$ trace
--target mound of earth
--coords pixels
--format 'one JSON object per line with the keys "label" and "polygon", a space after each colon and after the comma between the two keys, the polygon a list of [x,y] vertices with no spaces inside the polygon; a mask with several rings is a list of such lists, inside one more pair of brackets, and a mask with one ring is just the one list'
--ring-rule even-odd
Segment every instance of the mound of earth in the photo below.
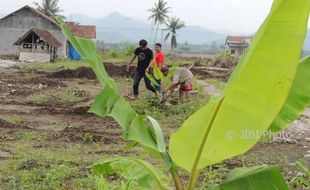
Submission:
{"label": "mound of earth", "polygon": [[52,80],[47,78],[33,78],[29,80],[26,80],[25,84],[29,83],[34,85],[38,85],[45,86],[49,88],[54,88],[67,87],[67,85],[65,85],[65,84],[61,82],[56,80]]}
{"label": "mound of earth", "polygon": [[204,79],[208,79],[212,78],[217,79],[224,81],[227,81],[238,62],[238,58],[231,56],[229,57],[224,57],[206,58],[198,60],[195,61],[194,65],[191,69],[194,75],[198,75],[202,77]]}
{"label": "mound of earth", "polygon": [[104,61],[104,65],[105,67],[107,72],[110,76],[117,77],[132,76],[135,70],[135,67],[131,67],[129,74],[126,69],[127,66],[125,65],[116,65],[111,63],[105,62]]}
{"label": "mound of earth", "polygon": [[96,78],[95,74],[92,70],[91,68],[87,67],[80,67],[80,68],[73,70],[68,69],[59,71],[57,72],[52,73],[49,77],[56,78],[81,78],[94,79]]}
{"label": "mound of earth", "polygon": [[193,67],[189,70],[195,75],[199,75],[201,78],[206,79],[217,79],[225,82],[226,81],[228,80],[232,72],[232,69],[216,69],[212,69],[205,67],[206,68],[200,67]]}
{"label": "mound of earth", "polygon": [[[204,78],[213,78],[220,79],[224,81],[226,81],[229,77],[232,71],[232,69],[235,65],[234,61],[229,59],[225,60],[219,59],[214,62],[214,64],[210,67],[214,67],[216,69],[209,70],[210,66],[204,66],[200,67],[195,65],[196,66],[191,67],[191,71],[192,71],[194,75],[199,75],[203,77]],[[90,67],[81,67],[74,70],[72,70],[68,69],[59,71],[51,74],[49,77],[54,78],[79,78],[96,79],[96,75]],[[127,72],[126,67],[126,65],[118,65],[106,62],[103,62],[104,66],[109,76],[114,77],[125,77],[125,76],[129,77],[133,76],[133,75],[135,71],[135,66],[131,67],[130,72]]]}
{"label": "mound of earth", "polygon": [[13,97],[11,96],[25,97],[42,90],[50,89],[54,89],[64,87],[66,87],[66,85],[59,81],[41,77],[39,78],[35,78],[27,79],[21,80],[23,79],[1,79],[0,77],[0,90],[1,92],[0,96],[0,100],[3,99],[7,100],[11,98]]}
{"label": "mound of earth", "polygon": [[[92,69],[89,67],[81,67],[74,70],[72,70],[68,69],[59,71],[51,74],[49,77],[56,78],[79,78],[96,79],[96,76]],[[113,77],[118,77],[131,76],[134,72],[135,68],[133,66],[131,69],[129,73],[126,71],[126,65],[116,65],[111,63],[105,62],[104,61],[104,66],[108,74]]]}
{"label": "mound of earth", "polygon": [[234,57],[230,56],[232,57],[217,57],[213,62],[209,62],[208,66],[224,68],[232,68],[236,66],[238,62],[238,58]]}

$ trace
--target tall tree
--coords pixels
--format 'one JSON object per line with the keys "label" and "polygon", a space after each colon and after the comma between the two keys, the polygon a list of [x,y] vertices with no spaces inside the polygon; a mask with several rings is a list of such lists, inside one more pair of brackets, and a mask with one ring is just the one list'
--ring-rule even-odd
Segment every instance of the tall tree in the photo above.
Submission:
{"label": "tall tree", "polygon": [[63,18],[65,17],[61,15],[58,13],[62,12],[58,4],[59,4],[59,0],[42,0],[41,3],[37,3],[37,2],[34,3],[36,6],[38,10],[51,17],[55,17],[59,16]]}
{"label": "tall tree", "polygon": [[166,31],[167,30],[169,30],[168,34],[165,37],[165,42],[171,35],[171,54],[175,53],[174,52],[174,49],[177,48],[177,30],[181,29],[181,28],[185,27],[185,23],[179,18],[175,17],[172,18],[167,20],[169,21],[166,23],[167,27]]}
{"label": "tall tree", "polygon": [[149,11],[151,12],[151,17],[150,15],[149,20],[152,20],[154,24],[155,27],[156,25],[156,32],[154,42],[155,43],[156,41],[159,28],[160,25],[166,23],[169,17],[168,14],[169,13],[171,8],[167,6],[167,2],[166,2],[163,0],[158,0],[154,7],[148,10]]}

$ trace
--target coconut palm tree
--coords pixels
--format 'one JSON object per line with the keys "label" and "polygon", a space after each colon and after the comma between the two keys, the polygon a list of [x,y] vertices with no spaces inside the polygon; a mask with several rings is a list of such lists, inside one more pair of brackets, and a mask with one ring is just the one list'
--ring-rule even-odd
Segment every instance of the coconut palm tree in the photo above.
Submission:
{"label": "coconut palm tree", "polygon": [[156,31],[154,43],[156,42],[156,40],[159,28],[160,25],[166,23],[167,19],[169,18],[168,13],[169,13],[171,8],[167,6],[167,2],[166,2],[163,0],[158,0],[158,1],[153,8],[152,8],[147,11],[151,12],[151,17],[150,15],[149,20],[153,20],[154,26],[156,26]]}
{"label": "coconut palm tree", "polygon": [[172,18],[167,20],[169,21],[166,23],[167,27],[166,31],[167,30],[169,30],[169,31],[165,37],[165,43],[170,36],[171,36],[171,54],[173,54],[175,48],[177,48],[177,30],[181,29],[181,28],[185,27],[185,23],[179,18],[175,17]]}
{"label": "coconut palm tree", "polygon": [[40,4],[36,2],[34,3],[36,6],[38,10],[51,17],[52,17],[56,18],[55,17],[59,16],[63,18],[65,17],[61,15],[58,13],[62,12],[62,11],[58,5],[59,4],[59,0],[42,0]]}

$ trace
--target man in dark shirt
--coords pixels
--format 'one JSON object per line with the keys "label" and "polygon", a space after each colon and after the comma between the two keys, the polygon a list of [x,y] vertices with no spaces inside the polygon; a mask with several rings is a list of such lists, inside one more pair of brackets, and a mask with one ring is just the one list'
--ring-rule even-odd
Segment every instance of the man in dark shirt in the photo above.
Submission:
{"label": "man in dark shirt", "polygon": [[127,71],[129,71],[130,67],[134,60],[138,57],[138,62],[136,71],[134,77],[133,88],[134,98],[135,100],[138,99],[139,91],[139,85],[142,78],[144,78],[145,85],[147,89],[148,89],[156,94],[157,93],[155,88],[151,85],[151,82],[147,77],[145,73],[150,64],[153,59],[153,54],[152,50],[147,47],[147,41],[145,40],[140,40],[139,44],[140,46],[135,50],[135,54],[134,56],[128,64],[127,67]]}

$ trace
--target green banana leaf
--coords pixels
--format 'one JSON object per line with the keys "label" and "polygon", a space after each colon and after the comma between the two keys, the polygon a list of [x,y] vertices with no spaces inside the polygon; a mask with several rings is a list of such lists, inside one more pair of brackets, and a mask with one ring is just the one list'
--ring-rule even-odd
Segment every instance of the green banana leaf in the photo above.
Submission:
{"label": "green banana leaf", "polygon": [[[150,80],[152,85],[156,86],[160,86],[160,85],[164,87],[169,85],[171,83],[171,79],[173,75],[175,70],[179,67],[179,64],[173,64],[172,66],[169,70],[169,72],[167,76],[164,76],[159,67],[155,64],[154,63],[153,73],[154,71],[154,76],[148,73],[146,73],[147,78]],[[161,84],[160,84],[154,79],[159,79],[161,80]]]}
{"label": "green banana leaf", "polygon": [[147,116],[147,117],[151,123],[153,127],[152,129],[155,130],[151,133],[155,134],[156,141],[157,143],[158,149],[160,152],[164,152],[168,151],[166,149],[166,145],[164,140],[164,136],[162,132],[161,128],[158,122],[154,118]]}
{"label": "green banana leaf", "polygon": [[146,74],[147,78],[150,80],[152,85],[156,86],[160,86],[160,84],[155,80],[162,80],[164,76],[163,75],[163,74],[160,69],[157,65],[156,62],[153,66],[153,77],[151,74],[147,73]]}
{"label": "green banana leaf", "polygon": [[165,87],[169,86],[171,82],[171,80],[173,76],[176,69],[180,67],[181,66],[177,63],[172,64],[172,67],[169,68],[169,72],[167,76],[163,76],[162,80],[161,83],[162,81],[162,86]]}
{"label": "green banana leaf", "polygon": [[117,174],[129,181],[134,181],[144,190],[168,190],[168,179],[159,169],[148,163],[142,160],[134,158],[116,158],[112,159],[105,159],[97,161],[92,167],[95,175],[101,176]]}
{"label": "green banana leaf", "polygon": [[[189,189],[193,189],[193,183],[197,178],[200,169],[206,166],[221,162],[221,161],[244,153],[254,146],[271,124],[283,106],[289,94],[296,71],[299,58],[305,37],[309,13],[310,4],[310,0],[276,0],[273,5],[272,10],[259,30],[233,74],[226,87],[222,96],[213,98],[210,103],[194,114],[184,122],[181,128],[176,133],[171,136],[169,144],[169,153],[177,165],[190,172],[193,179],[190,180]],[[255,135],[247,136],[248,132]]]}
{"label": "green banana leaf", "polygon": [[290,189],[284,178],[282,176],[278,168],[273,166],[274,167],[261,167],[243,168],[239,168],[232,171],[225,182],[219,185],[209,188],[209,190],[288,190]]}
{"label": "green banana leaf", "polygon": [[[160,145],[157,145],[157,139],[163,139],[163,136],[159,137],[157,136],[163,134],[158,132],[161,129],[156,126],[156,130],[149,130],[154,127],[147,120],[146,116],[136,113],[127,101],[121,96],[118,88],[115,81],[109,77],[103,65],[103,61],[101,57],[97,53],[95,45],[91,40],[75,37],[72,34],[65,23],[60,19],[58,19],[62,29],[63,33],[77,51],[83,58],[84,60],[88,62],[95,73],[99,81],[104,87],[104,89],[96,99],[90,110],[90,112],[102,117],[109,116],[115,119],[118,123],[122,129],[123,133],[122,137],[126,140],[137,142],[147,149],[157,152],[161,152],[159,149],[163,150],[162,146],[162,141]],[[153,132],[157,131],[157,134]]]}
{"label": "green banana leaf", "polygon": [[270,127],[269,130],[273,132],[277,132],[282,130],[287,127],[294,121],[298,118],[299,115],[303,113],[303,112],[307,107],[310,103],[310,87],[309,83],[310,79],[310,57],[307,57],[300,61],[299,65],[298,66],[296,76],[294,80],[292,88],[288,97],[282,109]]}
{"label": "green banana leaf", "polygon": [[160,84],[155,80],[155,76],[150,75],[152,74],[146,73],[147,78],[150,80],[152,85],[155,86],[160,86]]}
{"label": "green banana leaf", "polygon": [[162,72],[161,73],[161,69],[157,66],[156,62],[153,67],[154,76],[157,80],[158,79],[162,80],[164,76]]}

